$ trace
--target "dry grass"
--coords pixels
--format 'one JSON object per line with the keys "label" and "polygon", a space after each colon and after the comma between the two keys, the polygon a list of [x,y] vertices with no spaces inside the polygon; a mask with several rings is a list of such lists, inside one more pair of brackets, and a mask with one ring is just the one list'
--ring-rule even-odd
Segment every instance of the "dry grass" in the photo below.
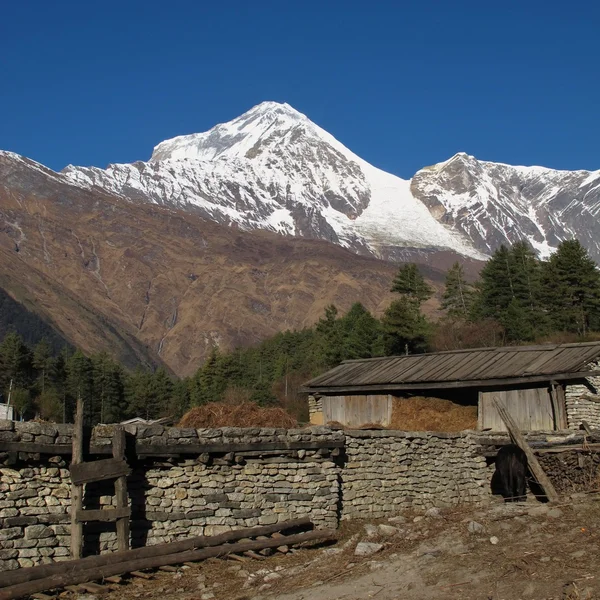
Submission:
{"label": "dry grass", "polygon": [[292,428],[297,427],[297,421],[287,412],[283,409],[278,407],[262,407],[253,402],[245,401],[238,403],[227,403],[215,402],[192,408],[184,415],[178,424],[179,427],[203,428],[234,427],[269,427]]}
{"label": "dry grass", "polygon": [[393,429],[409,431],[461,431],[467,429],[475,429],[477,425],[477,406],[463,406],[444,399],[417,396],[409,398],[394,398],[393,403],[392,416],[389,429]]}

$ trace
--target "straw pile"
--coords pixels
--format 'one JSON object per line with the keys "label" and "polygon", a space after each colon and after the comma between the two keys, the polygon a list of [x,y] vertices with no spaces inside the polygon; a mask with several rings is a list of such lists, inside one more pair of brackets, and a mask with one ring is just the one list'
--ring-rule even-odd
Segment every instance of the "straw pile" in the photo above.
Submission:
{"label": "straw pile", "polygon": [[388,429],[411,431],[434,431],[453,432],[468,429],[477,429],[477,406],[463,406],[444,399],[416,396],[409,398],[393,398],[393,405],[391,422]]}
{"label": "straw pile", "polygon": [[268,427],[293,428],[297,426],[297,421],[284,409],[276,407],[262,407],[253,402],[247,401],[235,404],[215,402],[192,408],[184,415],[178,424],[179,427],[194,428],[246,427]]}

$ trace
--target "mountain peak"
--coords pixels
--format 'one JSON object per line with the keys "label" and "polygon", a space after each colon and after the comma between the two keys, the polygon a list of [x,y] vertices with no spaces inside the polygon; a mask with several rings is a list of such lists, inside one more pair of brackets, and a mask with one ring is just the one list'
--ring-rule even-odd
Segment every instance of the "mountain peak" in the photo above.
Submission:
{"label": "mountain peak", "polygon": [[260,141],[265,135],[277,132],[285,132],[301,123],[305,124],[307,128],[316,130],[316,126],[304,115],[296,110],[288,104],[271,101],[265,101],[255,106],[243,114],[229,122],[218,124],[207,132],[180,136],[162,142],[156,146],[150,160],[154,161],[187,159],[204,160],[213,160],[221,156],[234,157],[244,155]]}

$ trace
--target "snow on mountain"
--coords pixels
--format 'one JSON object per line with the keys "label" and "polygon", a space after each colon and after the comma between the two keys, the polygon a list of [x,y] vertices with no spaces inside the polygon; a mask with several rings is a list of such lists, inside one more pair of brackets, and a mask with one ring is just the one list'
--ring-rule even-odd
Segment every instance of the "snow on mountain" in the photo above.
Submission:
{"label": "snow on mountain", "polygon": [[415,198],[420,199],[441,222],[466,235],[483,252],[490,253],[502,243],[508,244],[527,239],[541,256],[548,256],[562,240],[578,237],[596,259],[600,258],[600,172],[554,170],[542,167],[525,167],[480,161],[462,152],[447,161],[417,171],[411,182],[411,191]]}
{"label": "snow on mountain", "polygon": [[363,253],[381,255],[382,248],[390,246],[449,249],[474,258],[484,257],[464,236],[437,221],[422,202],[412,196],[409,182],[375,168],[350,151],[332,136],[287,104],[264,102],[231,122],[218,125],[208,132],[177,137],[158,144],[149,162],[109,165],[106,170],[68,166],[63,172],[74,182],[87,187],[98,186],[132,199],[172,205],[198,211],[207,217],[223,224],[235,224],[245,229],[270,229],[280,233],[327,240]]}
{"label": "snow on mountain", "polygon": [[314,123],[287,104],[264,102],[232,121],[216,126],[207,132],[176,137],[158,144],[148,162],[109,165],[107,170],[68,166],[63,172],[71,182],[87,187],[99,186],[132,200],[175,206],[195,211],[217,222],[246,229],[268,229],[284,234],[327,240],[359,252],[386,258],[398,256],[402,249],[447,250],[482,260],[501,244],[527,239],[542,256],[548,255],[561,240],[577,236],[598,261],[600,257],[600,172],[560,171],[538,167],[518,167],[481,161],[461,152],[449,160],[418,171],[410,182],[371,166]]}

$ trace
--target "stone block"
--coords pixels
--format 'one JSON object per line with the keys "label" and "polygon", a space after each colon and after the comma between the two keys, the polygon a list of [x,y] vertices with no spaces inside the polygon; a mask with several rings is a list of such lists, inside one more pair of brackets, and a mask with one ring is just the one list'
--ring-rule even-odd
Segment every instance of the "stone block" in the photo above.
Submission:
{"label": "stone block", "polygon": [[10,540],[18,538],[22,536],[22,529],[19,527],[5,527],[0,529],[0,541]]}
{"label": "stone block", "polygon": [[30,540],[47,538],[55,535],[52,529],[42,524],[39,524],[26,527],[24,532],[25,534],[25,538]]}

